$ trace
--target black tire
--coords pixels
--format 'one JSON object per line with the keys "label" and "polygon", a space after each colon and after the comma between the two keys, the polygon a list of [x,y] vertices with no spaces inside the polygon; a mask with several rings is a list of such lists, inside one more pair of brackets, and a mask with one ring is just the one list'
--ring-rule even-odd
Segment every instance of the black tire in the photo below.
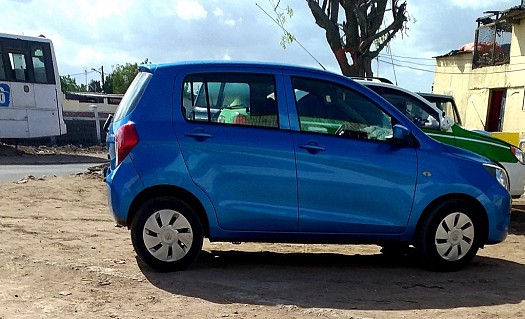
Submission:
{"label": "black tire", "polygon": [[435,206],[422,222],[421,226],[417,235],[417,248],[423,258],[423,262],[426,267],[432,270],[439,271],[455,271],[461,269],[473,259],[479,249],[482,231],[480,221],[473,209],[465,202],[461,200],[449,200]]}
{"label": "black tire", "polygon": [[178,199],[170,197],[160,197],[148,201],[140,208],[131,225],[131,237],[134,248],[140,259],[155,270],[161,272],[169,272],[183,270],[196,259],[202,248],[203,242],[203,233],[201,221],[191,206]]}

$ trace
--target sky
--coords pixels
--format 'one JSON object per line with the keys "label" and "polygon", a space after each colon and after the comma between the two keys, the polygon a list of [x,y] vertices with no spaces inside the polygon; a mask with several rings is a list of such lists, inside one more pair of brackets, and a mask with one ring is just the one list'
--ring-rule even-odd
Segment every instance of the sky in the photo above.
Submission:
{"label": "sky", "polygon": [[[140,63],[147,59],[153,63],[160,63],[193,60],[231,60],[277,62],[321,68],[320,64],[330,71],[340,73],[339,67],[326,41],[324,30],[316,25],[305,0],[280,0],[280,7],[293,7],[294,14],[285,26],[307,50],[295,42],[284,49],[279,44],[283,32],[264,12],[273,13],[270,0],[72,0],[65,1],[47,0],[0,0],[2,11],[0,22],[0,32],[30,36],[44,35],[53,41],[57,58],[60,75],[71,75],[79,85],[92,79],[99,80],[101,75],[93,70],[103,66],[106,73],[111,72],[116,66],[128,63]],[[399,33],[391,43],[388,51],[384,50],[372,66],[375,76],[386,77],[401,86],[414,91],[427,92],[432,90],[434,57],[444,54],[474,40],[477,17],[482,17],[486,11],[503,10],[519,5],[522,0],[406,0],[408,12],[411,18],[404,33]]]}

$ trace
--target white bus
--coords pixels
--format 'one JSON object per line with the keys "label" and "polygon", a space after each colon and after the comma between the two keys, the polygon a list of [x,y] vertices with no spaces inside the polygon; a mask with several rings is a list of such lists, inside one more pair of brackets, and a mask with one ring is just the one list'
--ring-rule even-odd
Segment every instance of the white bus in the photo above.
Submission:
{"label": "white bus", "polygon": [[62,135],[66,133],[66,126],[63,118],[62,95],[58,70],[52,42],[48,39],[41,37],[31,37],[0,33],[0,139],[11,138],[15,139],[30,138]]}

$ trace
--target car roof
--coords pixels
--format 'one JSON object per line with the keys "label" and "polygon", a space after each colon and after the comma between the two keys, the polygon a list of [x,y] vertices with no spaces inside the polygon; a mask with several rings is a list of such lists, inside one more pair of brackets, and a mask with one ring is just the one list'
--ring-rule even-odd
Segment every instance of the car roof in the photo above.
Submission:
{"label": "car roof", "polygon": [[315,72],[323,74],[329,74],[341,77],[344,76],[330,71],[312,67],[281,63],[271,62],[245,61],[235,61],[231,60],[227,61],[204,61],[180,61],[168,63],[152,64],[144,64],[139,66],[140,71],[147,71],[153,73],[157,70],[179,68],[188,66],[193,67],[230,67],[234,68],[238,67],[243,68],[250,68],[273,69],[296,71],[300,71]]}
{"label": "car roof", "polygon": [[427,96],[430,97],[447,98],[452,98],[453,100],[453,96],[449,95],[441,94],[431,93],[420,92],[416,93],[418,94],[425,97]]}

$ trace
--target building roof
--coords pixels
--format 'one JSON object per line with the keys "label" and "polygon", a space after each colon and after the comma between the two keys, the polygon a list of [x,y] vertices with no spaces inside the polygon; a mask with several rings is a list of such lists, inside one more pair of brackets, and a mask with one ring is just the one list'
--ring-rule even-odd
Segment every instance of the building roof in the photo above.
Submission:
{"label": "building roof", "polygon": [[[488,24],[496,22],[501,22],[518,23],[525,18],[525,5],[519,5],[502,11],[491,11],[483,12],[488,15],[476,19],[476,22],[483,24]],[[434,58],[439,58],[448,57],[465,54],[472,54],[475,46],[474,42],[470,42],[461,46],[458,50],[452,50],[445,54],[433,57]]]}
{"label": "building roof", "polygon": [[520,5],[513,7],[503,11],[501,11],[501,19],[513,23],[519,23],[520,20],[525,18],[525,5]]}

